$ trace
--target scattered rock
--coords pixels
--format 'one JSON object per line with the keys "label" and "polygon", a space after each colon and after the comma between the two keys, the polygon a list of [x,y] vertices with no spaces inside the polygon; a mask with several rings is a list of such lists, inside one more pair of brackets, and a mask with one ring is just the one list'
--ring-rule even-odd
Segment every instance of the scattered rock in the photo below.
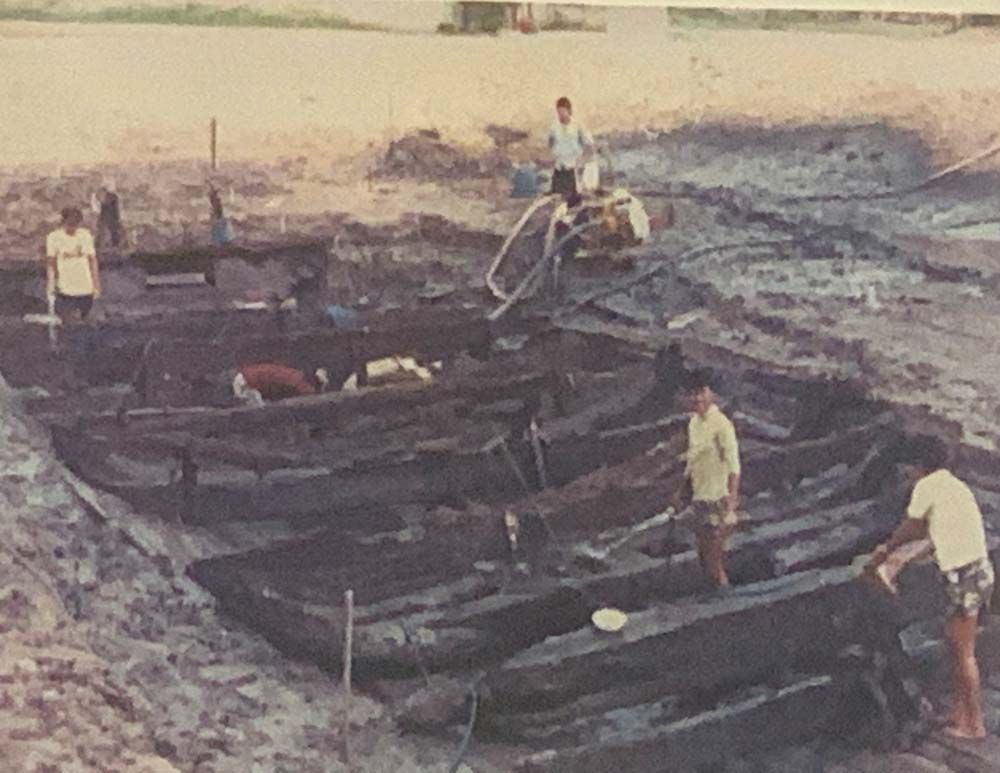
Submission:
{"label": "scattered rock", "polygon": [[418,690],[406,699],[397,712],[397,717],[401,724],[415,729],[430,730],[448,727],[462,721],[469,690],[468,684],[450,677],[435,675],[429,680],[429,684]]}

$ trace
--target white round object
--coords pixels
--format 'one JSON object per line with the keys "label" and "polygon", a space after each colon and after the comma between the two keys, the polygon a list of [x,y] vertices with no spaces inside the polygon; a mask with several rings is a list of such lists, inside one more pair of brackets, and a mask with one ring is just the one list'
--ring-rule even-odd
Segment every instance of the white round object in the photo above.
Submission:
{"label": "white round object", "polygon": [[591,619],[595,627],[602,631],[609,632],[616,632],[621,630],[627,622],[627,615],[620,610],[613,608],[602,608],[593,613]]}
{"label": "white round object", "polygon": [[580,176],[580,186],[581,192],[587,192],[596,191],[600,185],[600,170],[598,161],[590,161],[585,164]]}

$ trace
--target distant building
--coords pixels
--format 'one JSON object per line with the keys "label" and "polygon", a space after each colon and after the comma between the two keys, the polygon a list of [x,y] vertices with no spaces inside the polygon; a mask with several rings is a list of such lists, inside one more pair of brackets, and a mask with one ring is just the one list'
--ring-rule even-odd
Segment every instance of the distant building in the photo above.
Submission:
{"label": "distant building", "polygon": [[504,30],[580,30],[587,29],[606,30],[606,14],[603,8],[582,4],[467,2],[454,2],[453,7],[453,22],[457,30],[468,33],[483,32],[495,33]]}

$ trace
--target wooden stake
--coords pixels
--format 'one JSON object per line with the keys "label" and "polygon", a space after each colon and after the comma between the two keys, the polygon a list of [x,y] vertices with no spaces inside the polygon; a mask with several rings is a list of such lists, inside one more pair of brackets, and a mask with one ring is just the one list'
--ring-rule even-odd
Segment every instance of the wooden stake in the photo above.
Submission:
{"label": "wooden stake", "polygon": [[535,417],[532,417],[529,427],[532,448],[535,460],[540,485],[542,489],[548,488],[548,481],[540,430]]}
{"label": "wooden stake", "polygon": [[350,741],[351,676],[352,651],[353,643],[353,616],[354,612],[353,595],[353,590],[346,590],[344,597],[346,612],[346,619],[343,661],[344,716],[342,729],[344,744],[344,753],[345,763],[350,771],[352,767],[352,759]]}
{"label": "wooden stake", "polygon": [[211,167],[213,171],[217,171],[217,119],[213,117],[210,123],[210,145]]}

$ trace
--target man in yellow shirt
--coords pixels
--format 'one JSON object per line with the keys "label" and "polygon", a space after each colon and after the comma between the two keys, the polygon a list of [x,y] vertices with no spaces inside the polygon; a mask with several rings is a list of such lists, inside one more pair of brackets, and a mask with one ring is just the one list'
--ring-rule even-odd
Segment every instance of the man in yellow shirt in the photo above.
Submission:
{"label": "man in yellow shirt", "polygon": [[699,558],[707,578],[717,587],[726,587],[730,583],[723,563],[727,541],[735,523],[741,470],[737,437],[733,424],[716,405],[713,391],[704,378],[696,378],[688,394],[692,413],[688,428],[685,477],[691,484],[691,510],[694,516]]}
{"label": "man in yellow shirt", "polygon": [[948,451],[938,438],[923,436],[908,441],[904,456],[912,463],[911,471],[915,482],[906,517],[887,542],[877,548],[868,564],[889,590],[896,592],[892,576],[899,567],[893,565],[901,547],[915,545],[909,556],[918,555],[920,541],[929,540],[944,581],[948,602],[945,632],[951,658],[952,674],[952,703],[944,732],[955,737],[967,739],[982,738],[985,734],[981,705],[981,686],[975,651],[979,609],[989,606],[994,586],[994,568],[988,555],[985,531],[981,512],[969,487],[947,469]]}
{"label": "man in yellow shirt", "polygon": [[70,207],[62,210],[62,227],[49,234],[46,241],[47,295],[57,314],[65,320],[71,312],[77,312],[82,320],[86,319],[90,312],[94,299],[100,295],[100,284],[96,252],[91,232],[82,226],[83,216],[78,208]]}

